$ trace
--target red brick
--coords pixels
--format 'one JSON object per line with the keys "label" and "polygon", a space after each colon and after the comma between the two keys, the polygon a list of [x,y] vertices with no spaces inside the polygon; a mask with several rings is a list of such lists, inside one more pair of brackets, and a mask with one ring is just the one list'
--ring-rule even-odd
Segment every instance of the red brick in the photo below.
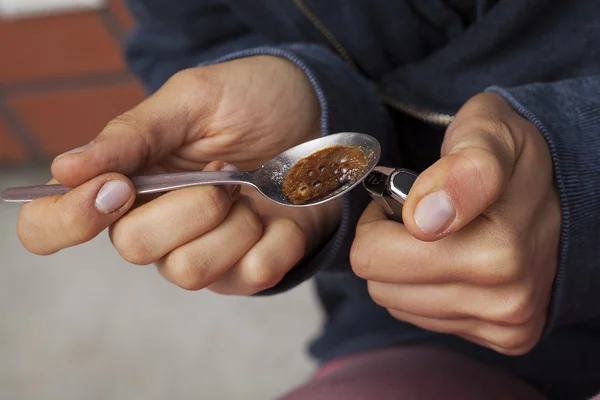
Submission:
{"label": "red brick", "polygon": [[18,20],[0,20],[0,53],[2,60],[0,64],[0,83],[22,81],[76,75],[117,71],[123,70],[125,66],[121,56],[122,52],[119,44],[113,39],[105,28],[99,16],[94,12],[81,12]]}
{"label": "red brick", "polygon": [[133,27],[134,23],[134,19],[125,5],[123,0],[110,0],[109,4],[109,8],[120,24],[128,31]]}
{"label": "red brick", "polygon": [[7,164],[20,163],[26,160],[26,153],[15,138],[12,133],[9,129],[5,122],[0,119],[0,164]]}
{"label": "red brick", "polygon": [[24,94],[9,99],[9,103],[39,140],[49,157],[53,157],[65,151],[86,143],[95,137],[111,119],[132,108],[142,100],[144,95],[143,89],[135,82],[126,84],[103,86],[81,89],[46,93]]}

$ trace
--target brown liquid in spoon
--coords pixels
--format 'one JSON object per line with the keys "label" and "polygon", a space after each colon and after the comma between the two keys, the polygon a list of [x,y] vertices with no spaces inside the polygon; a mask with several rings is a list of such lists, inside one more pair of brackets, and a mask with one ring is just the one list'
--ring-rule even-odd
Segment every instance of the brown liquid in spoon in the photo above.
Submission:
{"label": "brown liquid in spoon", "polygon": [[306,157],[301,159],[292,167],[284,178],[283,187],[283,194],[292,204],[301,205],[322,199],[344,186],[355,182],[360,176],[367,164],[367,160],[362,150],[355,146],[332,146],[317,151]]}

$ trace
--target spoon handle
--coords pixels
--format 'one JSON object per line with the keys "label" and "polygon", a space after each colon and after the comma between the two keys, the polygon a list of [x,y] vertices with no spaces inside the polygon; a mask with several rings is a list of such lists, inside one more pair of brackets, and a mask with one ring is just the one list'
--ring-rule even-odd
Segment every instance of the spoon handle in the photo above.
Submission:
{"label": "spoon handle", "polygon": [[[207,172],[194,172],[172,173],[143,176],[138,176],[131,178],[137,194],[145,194],[165,192],[192,186],[207,185],[236,184],[250,184],[251,172],[243,171],[209,171]],[[10,188],[4,191],[0,197],[3,201],[20,203],[33,201],[38,198],[49,196],[62,195],[70,191],[71,188],[58,184],[46,185],[30,186]]]}

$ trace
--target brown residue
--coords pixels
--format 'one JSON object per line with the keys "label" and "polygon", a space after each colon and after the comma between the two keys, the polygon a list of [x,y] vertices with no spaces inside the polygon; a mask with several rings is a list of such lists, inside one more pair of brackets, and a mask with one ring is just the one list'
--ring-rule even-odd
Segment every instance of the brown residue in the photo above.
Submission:
{"label": "brown residue", "polygon": [[300,160],[292,167],[284,179],[283,186],[283,193],[292,204],[299,205],[310,203],[325,198],[342,187],[350,183],[354,183],[360,176],[367,164],[367,160],[362,150],[355,146],[333,146],[319,150]]}

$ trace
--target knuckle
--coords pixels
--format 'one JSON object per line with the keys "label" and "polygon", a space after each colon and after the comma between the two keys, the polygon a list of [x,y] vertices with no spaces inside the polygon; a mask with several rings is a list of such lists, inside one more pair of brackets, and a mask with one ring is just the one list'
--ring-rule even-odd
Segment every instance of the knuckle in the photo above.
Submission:
{"label": "knuckle", "polygon": [[288,219],[278,219],[272,227],[277,227],[280,237],[285,239],[287,246],[276,249],[279,253],[276,257],[265,257],[264,252],[262,254],[251,252],[246,255],[243,260],[243,267],[245,280],[244,285],[247,289],[247,294],[254,294],[272,287],[276,285],[291,268],[301,259],[304,254],[304,245],[305,241],[303,232],[299,226],[293,221]]}
{"label": "knuckle", "polygon": [[[101,142],[109,138],[109,137],[117,135],[130,134],[137,132],[139,130],[135,128],[138,127],[140,123],[144,123],[146,122],[139,121],[134,117],[131,111],[128,111],[116,117],[109,121],[101,132],[96,139],[93,140],[96,142]],[[107,157],[111,157],[111,154],[107,154]],[[106,158],[108,160],[111,158]]]}
{"label": "knuckle", "polygon": [[351,246],[349,258],[352,269],[357,276],[363,279],[367,279],[368,275],[368,271],[369,257],[361,248],[361,244],[359,240],[355,239]]}
{"label": "knuckle", "polygon": [[487,271],[481,271],[478,273],[480,277],[479,281],[486,285],[499,285],[517,281],[521,275],[520,265],[513,261],[512,255],[506,253],[506,251],[498,250],[489,255],[489,259],[486,263],[481,265],[487,265],[488,269]]}
{"label": "knuckle", "polygon": [[524,275],[524,271],[521,264],[515,261],[513,254],[507,254],[506,257],[507,257],[502,263],[497,266],[499,271],[497,280],[506,283],[516,282],[520,280]]}
{"label": "knuckle", "polygon": [[494,110],[487,110],[482,112],[480,120],[485,126],[486,131],[491,133],[502,143],[506,143],[508,146],[512,141],[512,129],[505,119],[503,115],[499,115],[497,110],[493,109]]}
{"label": "knuckle", "polygon": [[507,355],[511,355],[516,356],[525,354],[532,350],[537,343],[539,335],[529,329],[520,329],[511,332],[502,337],[496,344],[501,347],[501,352]]}
{"label": "knuckle", "polygon": [[526,324],[532,320],[536,313],[536,307],[530,290],[518,290],[513,293],[508,295],[502,296],[499,308],[492,319],[496,322],[511,325],[522,325]]}
{"label": "knuckle", "polygon": [[522,241],[513,235],[505,234],[504,238],[498,239],[501,235],[496,234],[494,238],[486,249],[481,251],[473,258],[475,262],[471,267],[472,272],[476,281],[484,285],[498,285],[522,281],[525,277],[527,269],[527,251]]}
{"label": "knuckle", "polygon": [[203,68],[192,67],[183,69],[178,71],[169,78],[167,82],[174,85],[180,85],[184,87],[189,89],[190,85],[194,85],[201,86],[206,82],[207,84],[210,83],[211,71],[213,70],[212,66],[202,67]]}
{"label": "knuckle", "polygon": [[123,259],[130,263],[138,265],[147,265],[155,261],[154,252],[155,245],[149,240],[147,235],[143,229],[133,224],[122,221],[112,226],[110,238],[114,246]]}
{"label": "knuckle", "polygon": [[372,260],[371,253],[364,250],[365,242],[365,238],[369,233],[370,229],[365,226],[359,226],[356,230],[356,235],[351,247],[350,254],[350,263],[353,270],[357,276],[363,279],[370,279],[372,268]]}
{"label": "knuckle", "polygon": [[481,152],[483,156],[480,162],[474,164],[478,174],[480,176],[482,187],[487,189],[486,195],[488,202],[493,202],[500,196],[502,188],[507,177],[505,177],[505,168],[502,163],[497,154],[488,149],[482,149]]}
{"label": "knuckle", "polygon": [[136,121],[135,117],[130,112],[126,112],[119,115],[108,122],[105,128],[101,134],[101,137],[107,133],[105,132],[115,131],[130,130],[140,121]]}
{"label": "knuckle", "polygon": [[224,220],[229,211],[231,200],[224,189],[216,186],[208,186],[197,192],[200,194],[197,200],[201,211],[199,215],[203,223],[207,223],[213,227],[216,226]]}
{"label": "knuckle", "polygon": [[499,118],[497,114],[487,120],[488,127],[488,131],[492,133],[493,137],[497,140],[496,144],[504,150],[507,154],[511,154],[514,158],[518,154],[522,145],[518,143],[515,137],[514,130],[507,122],[508,118],[502,114]]}
{"label": "knuckle", "polygon": [[177,91],[180,95],[180,101],[182,105],[188,104],[196,98],[202,85],[206,79],[203,79],[204,73],[202,73],[203,68],[189,68],[178,71],[169,78],[157,94],[164,91]]}
{"label": "knuckle", "polygon": [[389,306],[387,300],[377,288],[372,282],[368,282],[367,286],[369,295],[374,302],[381,307],[385,308]]}
{"label": "knuckle", "polygon": [[494,101],[490,102],[489,96],[493,97],[496,95],[487,93],[476,96],[468,101],[463,110],[470,115],[471,126],[481,131],[493,133],[496,137],[507,140],[507,142],[512,141],[512,128],[507,122],[513,109],[506,107],[506,103],[502,100],[500,102]]}
{"label": "knuckle", "polygon": [[386,310],[391,316],[397,320],[401,321],[405,321],[405,316],[399,311],[391,308],[387,308]]}
{"label": "knuckle", "polygon": [[472,116],[467,124],[463,123],[451,128],[442,146],[443,154],[454,153],[461,154],[465,170],[478,179],[478,183],[476,187],[481,189],[489,202],[494,201],[499,195],[508,178],[521,147],[516,141],[513,130],[510,125],[506,122],[507,118],[498,114],[498,110],[479,105],[470,108],[468,113]]}
{"label": "knuckle", "polygon": [[460,172],[452,177],[456,182],[454,182],[458,187],[466,181],[469,182],[471,190],[477,190],[486,204],[490,204],[497,200],[501,193],[505,179],[504,167],[495,153],[484,144],[476,148],[473,142],[468,142],[468,151],[457,152],[462,149],[459,145],[452,150],[458,153],[458,164],[461,166],[455,170]]}
{"label": "knuckle", "polygon": [[212,99],[211,103],[219,105],[222,89],[218,73],[219,69],[212,66],[198,68],[197,67],[184,69],[177,72],[171,76],[159,91],[166,90],[177,92],[179,97],[180,106],[187,109],[186,113],[188,113],[196,107],[204,99]]}
{"label": "knuckle", "polygon": [[284,219],[280,222],[284,228],[286,233],[286,240],[289,246],[285,248],[285,257],[286,262],[291,268],[299,262],[305,255],[307,243],[306,235],[300,226],[292,220]]}
{"label": "knuckle", "polygon": [[240,227],[242,231],[242,235],[241,236],[246,238],[251,244],[255,244],[259,240],[262,235],[263,229],[262,223],[259,217],[247,207],[244,207],[243,212],[244,221]]}
{"label": "knuckle", "polygon": [[[131,110],[116,117],[109,122],[95,141],[101,141],[109,136],[126,134],[136,139],[136,148],[139,153],[140,166],[150,165],[151,160],[152,148],[156,146],[152,141],[152,133],[156,130],[152,125],[153,119],[146,119],[141,121],[135,115],[135,111]],[[114,165],[118,160],[114,158],[118,156],[118,152],[107,152],[106,154],[102,153],[102,158],[96,161],[105,165]]]}
{"label": "knuckle", "polygon": [[506,283],[518,282],[524,278],[526,270],[527,256],[527,246],[524,246],[524,241],[516,235],[508,233],[496,246],[497,250],[496,268],[499,272],[499,278]]}
{"label": "knuckle", "polygon": [[280,272],[278,266],[272,264],[274,263],[267,258],[250,256],[246,267],[245,285],[252,294],[268,289],[276,285],[280,281],[282,277]]}
{"label": "knuckle", "polygon": [[178,286],[186,290],[195,291],[202,289],[208,285],[208,268],[210,265],[210,261],[203,257],[203,254],[195,254],[189,251],[177,249],[170,253],[164,267],[168,270],[168,275],[171,281]]}
{"label": "knuckle", "polygon": [[285,218],[280,219],[276,222],[281,226],[282,230],[287,234],[288,239],[293,246],[290,247],[301,249],[302,254],[306,244],[306,237],[304,232],[302,228],[296,222],[291,219]]}

